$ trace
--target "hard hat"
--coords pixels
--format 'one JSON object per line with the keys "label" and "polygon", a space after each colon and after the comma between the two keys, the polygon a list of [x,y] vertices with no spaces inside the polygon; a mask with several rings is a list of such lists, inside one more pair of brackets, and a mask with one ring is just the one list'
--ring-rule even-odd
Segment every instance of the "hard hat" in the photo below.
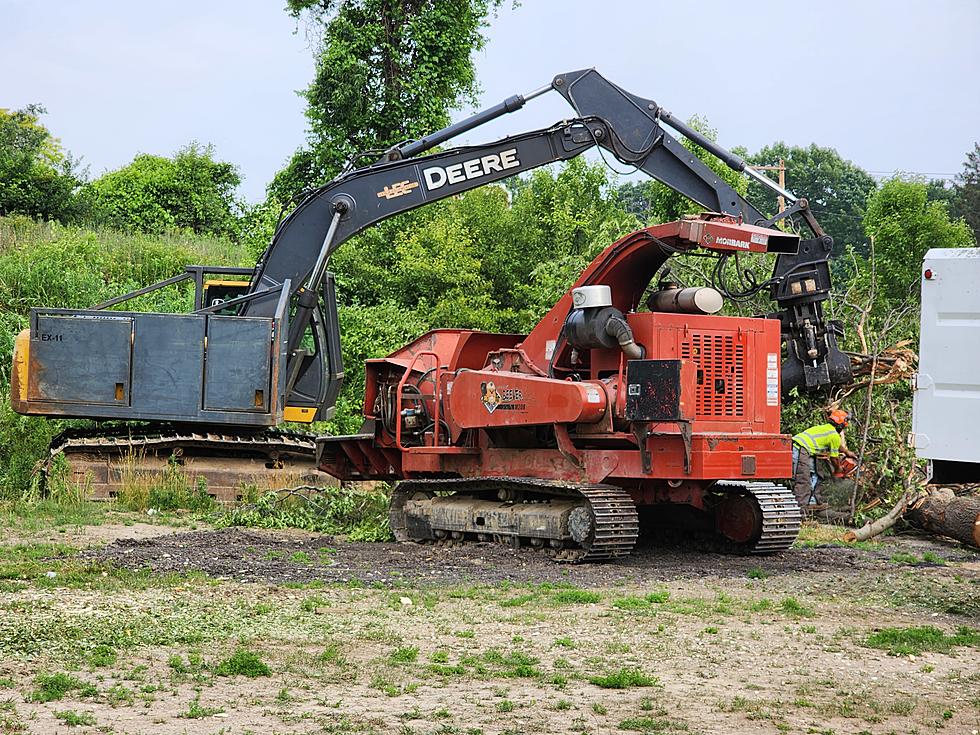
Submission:
{"label": "hard hat", "polygon": [[850,414],[846,411],[839,409],[835,409],[830,414],[829,418],[830,422],[841,427],[845,427],[848,425]]}

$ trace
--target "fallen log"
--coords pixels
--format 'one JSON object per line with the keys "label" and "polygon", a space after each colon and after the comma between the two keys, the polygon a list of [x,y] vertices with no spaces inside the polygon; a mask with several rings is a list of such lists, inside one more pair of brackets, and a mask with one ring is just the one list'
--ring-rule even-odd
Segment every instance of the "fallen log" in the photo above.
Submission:
{"label": "fallen log", "polygon": [[912,504],[905,513],[905,519],[914,527],[936,534],[949,537],[976,548],[980,548],[980,496],[957,496],[950,488],[939,488],[930,492]]}
{"label": "fallen log", "polygon": [[848,543],[853,543],[859,541],[865,541],[875,537],[894,525],[905,511],[912,495],[907,493],[902,498],[886,515],[876,520],[870,521],[860,528],[847,531],[843,536],[843,540]]}

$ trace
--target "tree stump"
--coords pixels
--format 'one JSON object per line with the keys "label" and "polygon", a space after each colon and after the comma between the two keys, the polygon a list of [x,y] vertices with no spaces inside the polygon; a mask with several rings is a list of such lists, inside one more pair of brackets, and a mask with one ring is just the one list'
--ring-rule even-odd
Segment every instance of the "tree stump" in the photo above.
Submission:
{"label": "tree stump", "polygon": [[913,526],[932,533],[949,537],[976,548],[980,548],[980,496],[957,496],[950,488],[938,488],[910,506],[903,517]]}

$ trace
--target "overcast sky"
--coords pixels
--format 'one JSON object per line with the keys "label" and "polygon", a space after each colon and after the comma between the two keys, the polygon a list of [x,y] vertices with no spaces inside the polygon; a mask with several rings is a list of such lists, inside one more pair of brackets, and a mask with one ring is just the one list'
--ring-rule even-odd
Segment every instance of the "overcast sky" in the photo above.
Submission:
{"label": "overcast sky", "polygon": [[[485,106],[548,83],[556,73],[593,66],[626,90],[653,99],[682,119],[698,113],[718,129],[723,146],[746,145],[751,151],[773,141],[830,146],[876,175],[899,171],[949,176],[960,171],[967,152],[980,137],[980,6],[979,0],[778,2],[707,0],[691,3],[648,0],[526,0],[516,9],[507,4],[491,22],[488,45],[476,58]],[[191,140],[214,144],[218,158],[236,163],[244,177],[242,192],[251,201],[261,200],[266,184],[304,139],[303,101],[295,94],[311,80],[314,60],[303,30],[282,10],[283,0],[169,0],[161,3],[126,0],[0,0],[0,107],[19,108],[34,101],[48,107],[45,123],[70,151],[89,165],[92,177],[125,164],[140,152],[168,155]],[[458,140],[473,143],[550,124],[570,114],[564,100],[553,93],[530,103],[526,109]]]}

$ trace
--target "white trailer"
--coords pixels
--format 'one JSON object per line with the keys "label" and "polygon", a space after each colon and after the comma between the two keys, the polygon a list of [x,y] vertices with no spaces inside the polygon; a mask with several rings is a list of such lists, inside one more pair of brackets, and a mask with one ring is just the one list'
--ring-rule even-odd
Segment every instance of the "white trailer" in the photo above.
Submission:
{"label": "white trailer", "polygon": [[980,482],[980,248],[930,249],[924,258],[921,283],[921,312],[919,366],[915,384],[911,441],[918,457],[928,460],[931,481],[939,483]]}

